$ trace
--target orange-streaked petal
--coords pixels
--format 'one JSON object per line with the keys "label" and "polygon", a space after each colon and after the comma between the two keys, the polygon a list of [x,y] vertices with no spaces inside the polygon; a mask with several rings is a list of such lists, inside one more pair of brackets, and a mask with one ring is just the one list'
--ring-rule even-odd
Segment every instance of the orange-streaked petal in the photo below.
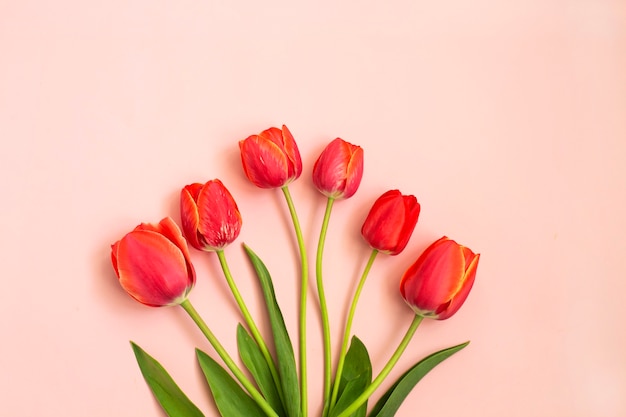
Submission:
{"label": "orange-streaked petal", "polygon": [[293,136],[285,124],[282,127],[283,148],[285,151],[286,155],[290,162],[289,169],[288,177],[290,181],[297,179],[301,175],[302,171],[302,163],[300,154],[297,145]]}
{"label": "orange-streaked petal", "polygon": [[451,317],[463,304],[472,288],[476,273],[479,256],[474,254],[467,248],[444,236],[430,245],[415,262],[407,270],[401,279],[400,290],[401,294],[409,306],[418,314],[423,316],[441,320]]}
{"label": "orange-streaked petal", "polygon": [[261,188],[275,188],[282,187],[288,181],[288,166],[287,157],[279,146],[272,141],[257,135],[253,135],[240,143],[240,148],[243,168],[246,175],[252,183]]}
{"label": "orange-streaked petal", "polygon": [[213,250],[221,249],[234,241],[238,236],[240,232],[242,221],[239,210],[233,197],[221,181],[216,179],[205,184],[198,197],[199,219],[198,232],[201,234],[206,245]]}
{"label": "orange-streaked petal", "polygon": [[456,293],[452,298],[446,310],[439,315],[438,319],[443,320],[448,318],[455,314],[458,310],[465,302],[473,286],[475,278],[480,255],[476,255],[472,260],[467,271],[466,272],[462,283],[459,287]]}
{"label": "orange-streaked petal", "polygon": [[198,211],[197,200],[201,187],[196,187],[194,183],[194,187],[187,186],[181,190],[180,201],[180,212],[182,227],[184,234],[191,246],[199,250],[202,250],[204,246],[200,240],[198,235],[199,215]]}
{"label": "orange-streaked petal", "polygon": [[447,240],[439,243],[425,256],[420,258],[406,273],[407,280],[403,278],[403,285],[405,293],[411,295],[413,303],[419,306],[421,310],[437,311],[441,305],[448,302],[453,296],[458,288],[459,280],[464,274],[464,258],[453,241]]}
{"label": "orange-streaked petal", "polygon": [[162,234],[166,237],[175,245],[181,250],[185,258],[189,263],[190,256],[188,247],[187,242],[182,233],[182,232],[174,220],[170,217],[166,217],[158,223],[158,232]]}
{"label": "orange-streaked petal", "polygon": [[348,198],[353,196],[356,192],[361,182],[364,168],[364,164],[363,149],[357,146],[351,145],[351,156],[346,171],[346,179],[345,190],[343,198]]}

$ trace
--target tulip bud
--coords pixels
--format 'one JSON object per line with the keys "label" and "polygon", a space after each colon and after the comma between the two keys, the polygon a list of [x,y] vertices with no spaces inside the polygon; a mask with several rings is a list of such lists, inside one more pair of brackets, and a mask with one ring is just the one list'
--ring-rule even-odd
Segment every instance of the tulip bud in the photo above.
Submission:
{"label": "tulip bud", "polygon": [[337,138],[329,143],[315,163],[313,169],[313,181],[317,189],[329,198],[342,199],[351,197],[357,190],[361,182],[363,171],[363,151],[361,147],[349,143],[339,138]]}
{"label": "tulip bud", "polygon": [[131,297],[146,305],[155,307],[177,305],[184,301],[195,284],[195,272],[190,260],[187,244],[179,228],[171,218],[167,217],[157,224],[141,224],[118,241],[112,245],[112,264],[121,285]]}
{"label": "tulip bud", "polygon": [[444,236],[430,245],[412,266],[406,271],[401,280],[400,289],[402,296],[415,313],[424,317],[442,320],[449,318],[459,309],[466,299],[473,285],[480,255]]}
{"label": "tulip bud", "polygon": [[242,163],[245,174],[252,183],[261,188],[281,188],[299,177],[302,171],[302,161],[295,140],[284,124],[282,130],[274,127],[269,128],[258,135],[253,135],[239,142]]}
{"label": "tulip bud", "polygon": [[364,238],[372,248],[384,253],[395,255],[399,254],[406,246],[412,234],[418,220],[420,210],[420,206],[415,197],[411,195],[403,195],[397,190],[391,190],[386,192],[377,199],[371,209],[362,227],[361,233]]}
{"label": "tulip bud", "polygon": [[189,243],[196,249],[206,251],[214,251],[223,249],[237,238],[241,230],[242,220],[237,204],[230,193],[220,180],[216,179],[203,184],[195,183],[184,187],[181,192],[180,207],[183,232]]}

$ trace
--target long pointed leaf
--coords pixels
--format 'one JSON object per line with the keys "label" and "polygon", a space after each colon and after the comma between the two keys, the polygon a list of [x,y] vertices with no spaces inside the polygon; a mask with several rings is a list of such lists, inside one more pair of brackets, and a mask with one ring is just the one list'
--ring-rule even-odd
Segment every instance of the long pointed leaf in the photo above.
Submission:
{"label": "long pointed leaf", "polygon": [[[368,380],[367,376],[362,374],[346,383],[342,394],[333,408],[329,415],[331,417],[337,416],[353,403],[363,392],[367,386],[371,383],[371,378]],[[367,407],[367,401],[360,408],[351,415],[350,417],[365,416]]]}
{"label": "long pointed leaf", "polygon": [[131,345],[143,376],[155,397],[168,416],[173,417],[204,417],[202,413],[189,399],[182,391],[163,367],[161,364],[148,354],[140,347],[131,341]]}
{"label": "long pointed leaf", "polygon": [[380,399],[376,404],[370,413],[368,417],[393,417],[402,403],[411,391],[420,380],[437,365],[455,353],[466,347],[469,343],[469,341],[458,345],[438,351],[426,357],[414,365],[399,378]]}
{"label": "long pointed leaf", "polygon": [[240,323],[237,328],[237,341],[239,354],[244,364],[254,379],[261,392],[272,408],[280,415],[284,415],[284,411],[278,390],[281,387],[276,387],[269,367],[258,345]]}
{"label": "long pointed leaf", "polygon": [[222,417],[240,417],[261,416],[265,414],[252,398],[247,394],[225,369],[208,355],[200,350],[196,348],[197,357],[208,383],[216,405]]}
{"label": "long pointed leaf", "polygon": [[289,417],[298,417],[300,414],[300,395],[299,384],[293,347],[281,311],[277,302],[271,277],[266,267],[260,259],[248,246],[244,245],[245,250],[255,270],[261,285],[272,330],[276,352],[278,365],[278,369],[282,385],[283,397],[285,401],[284,405]]}
{"label": "long pointed leaf", "polygon": [[[338,392],[338,398],[337,402],[331,411],[330,416],[334,417],[344,410],[357,399],[371,382],[372,378],[372,368],[370,358],[365,346],[355,335],[352,339],[350,347],[346,355],[343,371]],[[365,402],[356,412],[351,415],[354,417],[365,417],[367,409],[367,402]]]}

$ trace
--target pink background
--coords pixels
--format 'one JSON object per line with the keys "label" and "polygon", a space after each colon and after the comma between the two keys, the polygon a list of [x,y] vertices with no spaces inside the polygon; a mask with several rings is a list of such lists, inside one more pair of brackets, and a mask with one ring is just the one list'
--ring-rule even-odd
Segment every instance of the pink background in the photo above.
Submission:
{"label": "pink background", "polygon": [[[207,416],[217,415],[194,357],[193,346],[213,352],[180,308],[151,309],[134,302],[119,287],[109,262],[109,245],[140,222],[155,222],[168,214],[178,219],[178,192],[185,184],[220,177],[237,199],[245,221],[241,237],[227,252],[233,272],[254,313],[261,297],[239,245],[245,241],[261,255],[273,273],[292,338],[296,338],[297,263],[286,211],[278,193],[257,189],[244,180],[236,141],[273,125],[287,124],[297,139],[306,166],[302,178],[291,186],[312,256],[325,203],[310,182],[311,165],[326,143],[338,136],[365,148],[366,166],[362,186],[353,199],[336,204],[331,223],[325,267],[335,347],[352,289],[369,253],[358,232],[373,199],[391,187],[416,195],[423,206],[420,221],[407,250],[398,257],[379,257],[360,302],[353,330],[368,346],[376,373],[394,349],[412,318],[397,291],[400,275],[430,242],[446,234],[482,254],[476,285],[463,309],[447,322],[424,322],[395,371],[396,375],[428,352],[470,339],[470,346],[425,377],[397,415],[618,417],[626,415],[626,303],[626,243],[626,3],[618,0],[404,1],[127,1],[0,1],[0,164],[2,277],[0,383],[3,416],[163,416],[140,375],[127,340],[134,340],[159,359]],[[234,353],[236,323],[241,320],[222,280],[216,257],[192,252],[200,279],[190,298],[221,340]],[[310,291],[309,340],[311,413],[319,411],[321,365],[319,317]]]}

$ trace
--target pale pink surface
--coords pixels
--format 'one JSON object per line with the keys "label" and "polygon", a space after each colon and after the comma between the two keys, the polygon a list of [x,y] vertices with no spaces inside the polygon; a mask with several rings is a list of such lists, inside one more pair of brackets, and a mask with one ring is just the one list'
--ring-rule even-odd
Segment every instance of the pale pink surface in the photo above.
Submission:
{"label": "pale pink surface", "polygon": [[[297,261],[285,208],[277,192],[258,189],[244,180],[236,142],[269,127],[287,124],[297,140],[305,165],[303,177],[291,186],[312,256],[324,203],[310,181],[311,166],[327,142],[338,136],[365,148],[365,172],[361,188],[351,200],[338,202],[332,217],[325,266],[335,348],[351,289],[369,253],[358,232],[371,202],[387,188],[417,195],[423,209],[416,232],[403,255],[378,259],[364,291],[353,328],[369,348],[376,373],[412,319],[397,290],[401,274],[429,243],[445,234],[482,254],[475,285],[464,307],[449,321],[424,323],[393,375],[433,350],[470,339],[473,343],[424,379],[397,415],[478,416],[623,417],[626,413],[626,302],[626,243],[626,3],[618,0],[406,1],[293,2],[289,1],[194,2],[136,1],[93,2],[64,0],[0,2],[0,172],[2,207],[0,244],[4,298],[1,309],[0,397],[3,416],[163,416],[140,375],[127,340],[132,339],[158,358],[207,416],[215,416],[193,354],[194,345],[213,352],[180,308],[151,309],[134,301],[119,287],[109,260],[109,245],[141,222],[155,222],[169,214],[178,220],[178,197],[182,185],[220,177],[238,201],[244,221],[241,237],[227,252],[235,276],[256,314],[260,295],[238,243],[250,243],[272,270],[284,312],[296,311]],[[234,350],[237,315],[214,256],[193,251],[199,282],[190,297],[226,346]],[[319,319],[311,297],[309,342],[311,411],[317,412],[321,388],[321,351]],[[285,318],[295,339],[297,317],[292,313]]]}

